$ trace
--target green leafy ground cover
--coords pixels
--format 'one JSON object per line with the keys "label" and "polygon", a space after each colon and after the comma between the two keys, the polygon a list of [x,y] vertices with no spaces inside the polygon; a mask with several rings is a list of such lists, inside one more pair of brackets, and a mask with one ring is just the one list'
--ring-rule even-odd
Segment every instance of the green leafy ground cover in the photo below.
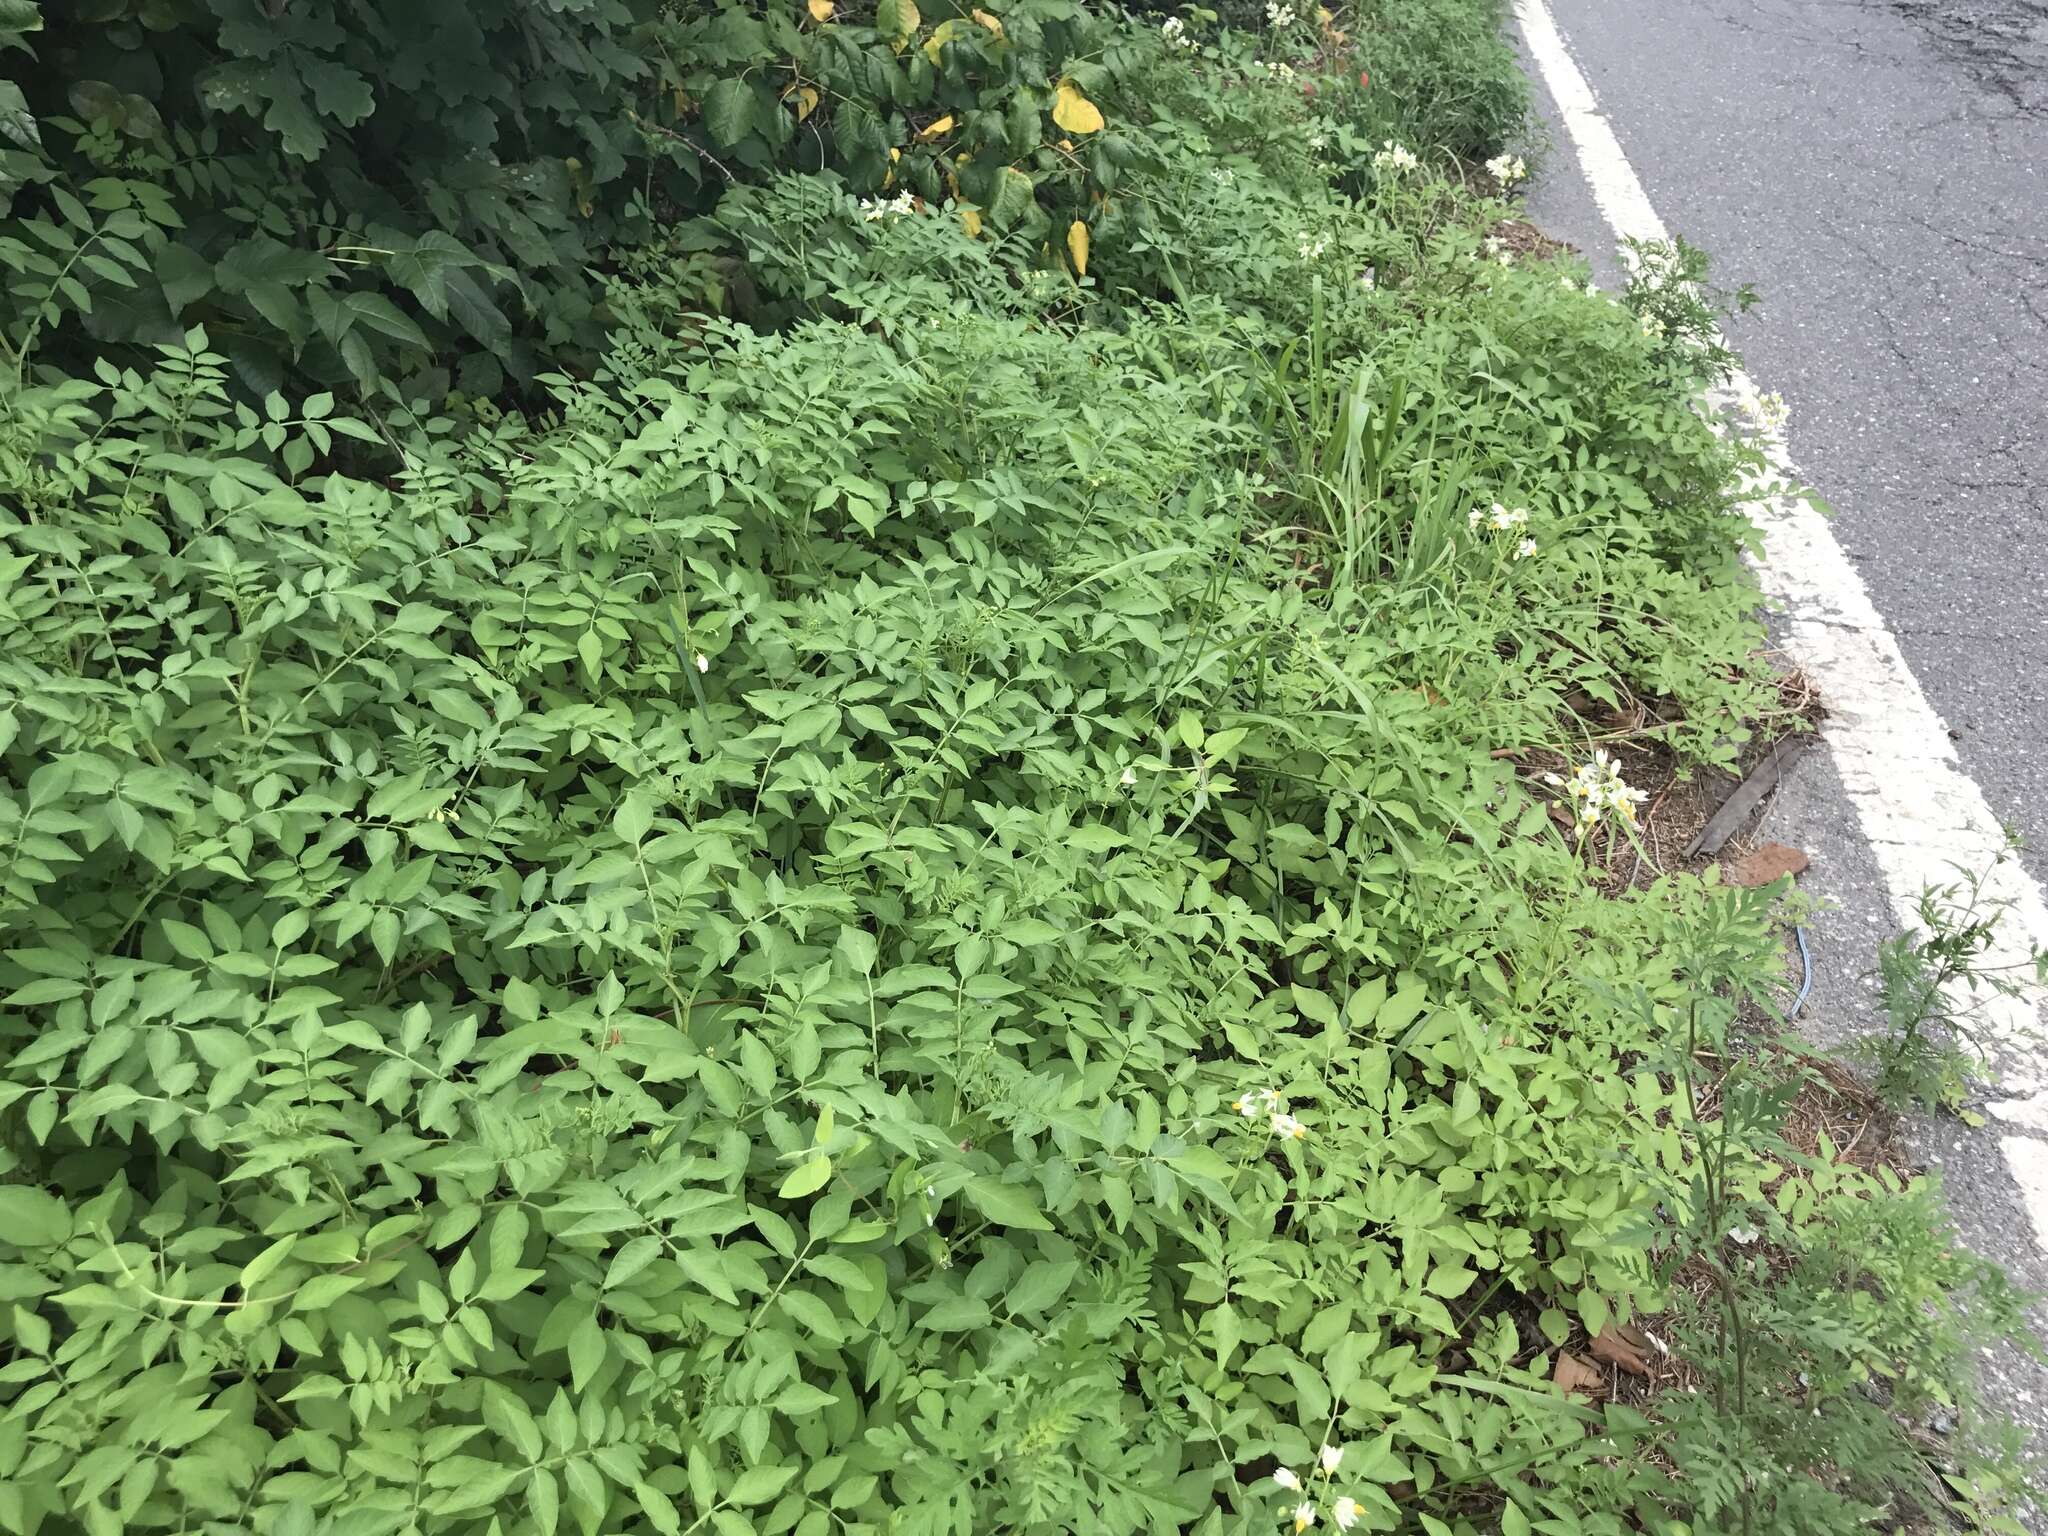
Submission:
{"label": "green leafy ground cover", "polygon": [[[1691,1065],[1775,974],[1768,898],[1678,874],[1620,896],[1587,873],[1624,818],[1561,831],[1530,752],[1588,761],[1626,699],[1657,698],[1679,761],[1728,763],[1772,696],[1727,486],[1741,455],[1694,411],[1706,313],[1651,285],[1616,303],[1567,261],[1504,261],[1488,237],[1504,208],[1470,158],[1510,147],[1523,97],[1489,0],[1398,0],[1228,35],[1041,0],[946,16],[810,7],[483,6],[473,44],[526,60],[491,79],[586,136],[530,213],[543,231],[593,220],[593,247],[480,247],[507,207],[461,191],[508,120],[456,114],[433,181],[388,214],[403,241],[298,207],[366,178],[411,86],[341,23],[93,5],[51,19],[51,49],[212,58],[244,95],[77,91],[69,120],[13,97],[0,534],[0,1125],[0,1529],[61,1533],[1269,1531],[1303,1523],[1444,1533],[1852,1529],[1867,1510],[1936,1502],[1889,1409],[1949,1393],[1972,1329],[1948,1294],[1996,1285],[1915,1225],[1824,1243],[1884,1182],[1850,1168],[1771,1177],[1771,1114],[1702,1109]],[[1818,1395],[1663,1414],[1567,1400],[1550,1386],[1557,1348],[1663,1301],[1743,1221],[1813,1258],[1825,1327],[1765,1322]],[[205,134],[242,135],[226,232],[184,212]],[[1864,1402],[1855,1460],[1801,1416]],[[1958,1458],[1951,1480],[1988,1509],[1984,1463]]]}

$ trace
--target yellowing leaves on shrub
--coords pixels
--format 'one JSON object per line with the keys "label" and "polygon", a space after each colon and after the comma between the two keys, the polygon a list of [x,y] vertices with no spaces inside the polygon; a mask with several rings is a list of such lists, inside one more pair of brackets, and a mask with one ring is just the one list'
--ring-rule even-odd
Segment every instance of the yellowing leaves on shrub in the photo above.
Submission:
{"label": "yellowing leaves on shrub", "polygon": [[955,119],[950,113],[934,121],[919,131],[917,138],[928,141],[939,137],[953,129],[955,125]]}
{"label": "yellowing leaves on shrub", "polygon": [[821,24],[831,19],[835,11],[834,0],[807,0],[807,9],[813,20]]}
{"label": "yellowing leaves on shrub", "polygon": [[820,93],[816,88],[808,85],[802,85],[785,92],[785,99],[793,99],[795,103],[795,115],[799,122],[805,120],[817,107],[821,98]]}
{"label": "yellowing leaves on shrub", "polygon": [[1099,109],[1085,97],[1071,80],[1062,80],[1057,89],[1057,98],[1051,113],[1055,122],[1061,128],[1071,133],[1089,133],[1101,130],[1105,125],[1105,120]]}
{"label": "yellowing leaves on shrub", "polygon": [[899,46],[917,30],[921,22],[920,14],[913,0],[879,0],[876,15],[876,27],[878,31],[895,42]]}
{"label": "yellowing leaves on shrub", "polygon": [[1000,20],[987,12],[979,9],[974,9],[971,13],[972,19],[992,32],[996,38],[1000,39],[1004,37],[1004,30]]}
{"label": "yellowing leaves on shrub", "polygon": [[1067,246],[1076,274],[1082,276],[1086,275],[1090,249],[1090,235],[1088,227],[1083,221],[1075,220],[1070,225],[1067,235]]}
{"label": "yellowing leaves on shrub", "polygon": [[961,204],[956,210],[967,235],[971,238],[978,238],[982,229],[982,218],[978,208]]}
{"label": "yellowing leaves on shrub", "polygon": [[937,66],[941,60],[941,52],[945,43],[965,30],[968,24],[957,18],[951,18],[937,25],[932,35],[923,46],[923,51],[930,62]]}

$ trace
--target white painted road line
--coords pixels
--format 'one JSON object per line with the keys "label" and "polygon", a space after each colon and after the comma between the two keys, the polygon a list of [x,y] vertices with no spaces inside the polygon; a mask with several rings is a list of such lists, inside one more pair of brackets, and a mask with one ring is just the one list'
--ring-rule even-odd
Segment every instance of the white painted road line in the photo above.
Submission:
{"label": "white painted road line", "polygon": [[[1955,882],[1958,868],[1987,869],[2006,843],[2001,825],[1977,785],[1963,772],[1949,736],[1823,515],[1810,501],[1789,493],[1800,482],[1779,431],[1767,424],[1754,382],[1738,371],[1714,401],[1754,428],[1775,482],[1744,509],[1764,534],[1761,586],[1784,616],[1785,652],[1818,688],[1830,714],[1820,730],[1884,879],[1900,926],[1918,926],[1917,902],[1925,887]],[[1524,41],[1555,101],[1597,204],[1619,239],[1664,240],[1667,233],[1543,0],[1514,0]],[[1997,998],[1988,1003],[1986,1023],[2025,1065],[2024,1079],[2008,1068],[2010,1099],[1992,1106],[1993,1114],[2017,1126],[2048,1134],[2048,1076],[2039,1060],[2040,1020],[2031,1002]],[[2031,946],[2048,946],[2048,902],[2016,860],[1999,866],[1986,894],[2008,908],[1990,964],[2024,964]],[[2048,1145],[2024,1136],[2004,1136],[2000,1145],[2028,1209],[2037,1245],[2048,1254]]]}

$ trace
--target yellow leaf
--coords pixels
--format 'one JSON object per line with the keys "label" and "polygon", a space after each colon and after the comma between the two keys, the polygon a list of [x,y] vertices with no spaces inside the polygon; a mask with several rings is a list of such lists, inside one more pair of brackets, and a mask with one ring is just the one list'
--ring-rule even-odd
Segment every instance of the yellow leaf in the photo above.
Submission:
{"label": "yellow leaf", "polygon": [[955,125],[955,119],[950,113],[928,125],[917,134],[918,138],[928,141],[939,137],[952,130]]}
{"label": "yellow leaf", "polygon": [[1075,147],[1072,140],[1063,138],[1057,142],[1057,148],[1066,153],[1072,153]]}
{"label": "yellow leaf", "polygon": [[1057,98],[1052,113],[1055,123],[1067,132],[1080,134],[1100,131],[1105,125],[1105,120],[1099,109],[1083,95],[1071,80],[1062,80],[1057,89]]}
{"label": "yellow leaf", "polygon": [[1090,247],[1090,235],[1087,225],[1083,221],[1075,220],[1070,225],[1067,235],[1067,246],[1077,275],[1086,276]]}
{"label": "yellow leaf", "polygon": [[818,106],[821,98],[818,90],[810,85],[797,86],[785,93],[785,100],[794,97],[796,104],[796,119],[800,122],[806,119]]}
{"label": "yellow leaf", "polygon": [[814,20],[821,24],[830,20],[835,12],[834,0],[807,0],[807,9]]}
{"label": "yellow leaf", "polygon": [[1004,30],[1000,20],[987,12],[979,9],[974,9],[971,13],[972,19],[989,30],[999,39],[1004,37]]}
{"label": "yellow leaf", "polygon": [[940,23],[935,29],[931,37],[923,46],[923,50],[930,62],[936,65],[940,63],[940,56],[944,43],[960,33],[965,25],[959,18],[951,18]]}
{"label": "yellow leaf", "polygon": [[979,210],[970,206],[960,206],[957,211],[967,234],[970,238],[978,238],[982,228],[982,219]]}
{"label": "yellow leaf", "polygon": [[876,11],[875,26],[880,33],[892,39],[899,52],[902,44],[915,34],[921,24],[921,16],[913,0],[879,0]]}

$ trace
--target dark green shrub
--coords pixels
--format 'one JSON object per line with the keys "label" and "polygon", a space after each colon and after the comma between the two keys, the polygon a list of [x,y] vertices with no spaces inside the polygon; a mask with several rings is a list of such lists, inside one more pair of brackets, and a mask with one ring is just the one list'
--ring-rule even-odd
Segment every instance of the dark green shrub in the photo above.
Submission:
{"label": "dark green shrub", "polygon": [[200,322],[249,384],[370,382],[466,352],[464,383],[488,391],[504,372],[527,375],[547,352],[598,341],[586,271],[609,243],[650,230],[653,197],[679,166],[697,166],[685,145],[635,129],[631,110],[657,88],[638,35],[653,0],[480,0],[464,5],[372,0],[345,5],[266,6],[247,0],[46,0],[37,29],[34,6],[16,5],[18,75],[0,104],[14,147],[0,167],[0,193],[13,189],[15,224],[0,227],[0,261],[14,277],[0,306],[0,336],[18,347],[48,292],[55,307],[39,329],[46,362],[108,348],[138,358]]}

